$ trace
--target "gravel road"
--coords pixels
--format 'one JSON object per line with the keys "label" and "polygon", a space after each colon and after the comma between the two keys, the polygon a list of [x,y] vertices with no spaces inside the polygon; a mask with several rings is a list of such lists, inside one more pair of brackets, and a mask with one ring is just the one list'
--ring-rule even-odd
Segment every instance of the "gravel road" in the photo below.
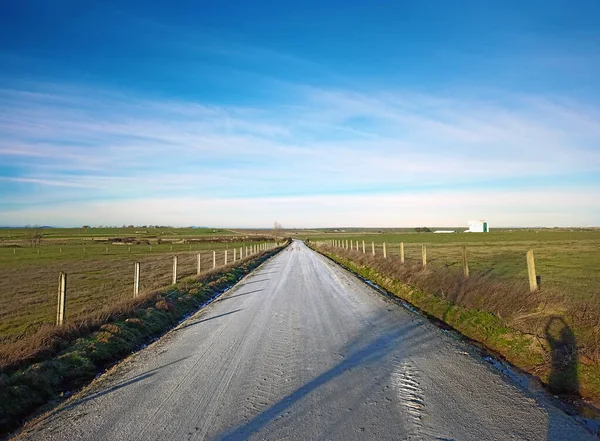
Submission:
{"label": "gravel road", "polygon": [[552,404],[541,390],[505,376],[479,357],[475,350],[422,318],[387,299],[343,269],[296,241],[262,266],[217,301],[144,350],[140,351],[96,380],[92,385],[20,434],[19,439],[52,440],[161,440],[404,440],[596,440],[584,428]]}

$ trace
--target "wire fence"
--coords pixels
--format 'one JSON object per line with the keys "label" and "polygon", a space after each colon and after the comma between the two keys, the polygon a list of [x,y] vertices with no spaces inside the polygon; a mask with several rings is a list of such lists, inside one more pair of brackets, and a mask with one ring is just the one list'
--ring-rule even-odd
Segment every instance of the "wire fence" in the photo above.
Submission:
{"label": "wire fence", "polygon": [[174,275],[177,281],[231,264],[275,247],[276,242],[260,242],[254,243],[243,242],[239,243],[215,243],[201,247],[197,245],[168,244],[149,246],[66,246],[54,245],[45,247],[14,249],[6,248],[0,249],[0,260],[3,264],[0,280],[0,340],[10,340],[33,331],[43,324],[58,322],[57,306],[60,302],[60,287],[59,274],[68,275],[65,285],[67,311],[65,315],[67,321],[76,320],[103,308],[107,308],[114,303],[163,288],[173,283]]}
{"label": "wire fence", "polygon": [[529,281],[530,290],[535,291],[540,288],[541,276],[537,274],[533,250],[529,248],[510,249],[505,246],[499,247],[484,246],[476,244],[464,245],[453,243],[423,243],[385,242],[379,243],[362,239],[332,239],[315,242],[319,246],[326,246],[393,259],[397,259],[400,264],[426,267],[433,266],[453,267],[462,273],[464,277],[468,277],[472,271],[485,275],[492,273],[501,277],[513,277],[524,278]]}

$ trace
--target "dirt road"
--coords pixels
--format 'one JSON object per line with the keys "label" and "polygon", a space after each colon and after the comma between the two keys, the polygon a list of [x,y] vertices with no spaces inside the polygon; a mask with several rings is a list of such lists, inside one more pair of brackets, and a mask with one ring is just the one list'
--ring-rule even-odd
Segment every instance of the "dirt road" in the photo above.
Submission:
{"label": "dirt road", "polygon": [[341,268],[296,241],[220,299],[145,350],[138,353],[96,381],[91,387],[67,402],[20,437],[24,439],[53,440],[303,440],[512,440],[594,440],[586,430],[550,403],[543,392],[532,386],[518,384],[491,367],[470,347],[415,314],[390,301]]}

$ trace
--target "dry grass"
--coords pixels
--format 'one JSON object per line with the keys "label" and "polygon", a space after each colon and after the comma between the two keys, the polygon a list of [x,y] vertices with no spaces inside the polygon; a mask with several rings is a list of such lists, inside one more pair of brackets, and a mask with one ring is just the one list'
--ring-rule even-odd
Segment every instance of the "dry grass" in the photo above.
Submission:
{"label": "dry grass", "polygon": [[[0,369],[6,368],[54,350],[65,341],[84,334],[117,317],[126,315],[141,305],[153,300],[158,290],[171,284],[172,278],[172,253],[155,253],[151,255],[124,255],[110,256],[92,255],[87,258],[60,260],[50,259],[43,264],[27,262],[4,269],[3,277],[0,281],[0,331]],[[68,272],[68,290],[66,323],[62,328],[55,327],[58,275],[60,271]],[[201,251],[201,277],[207,277],[232,267],[232,263],[224,267],[224,250],[217,250],[217,268],[213,270],[213,251]],[[197,252],[178,252],[178,281],[197,274]],[[136,261],[141,263],[141,279],[140,296],[133,299],[133,268]],[[235,265],[248,261],[251,257],[239,260],[239,255]],[[231,262],[232,249],[228,253]]]}
{"label": "dry grass", "polygon": [[17,339],[3,342],[0,346],[0,371],[14,368],[33,359],[56,352],[67,342],[89,333],[104,324],[126,315],[137,308],[142,307],[145,303],[152,302],[157,296],[157,292],[152,292],[138,298],[120,301],[110,306],[105,306],[101,309],[83,316],[79,319],[71,322],[62,327],[48,324],[44,324]]}
{"label": "dry grass", "polygon": [[371,253],[371,243],[374,242],[376,255],[383,255],[383,243],[386,243],[388,257],[398,257],[400,250],[400,242],[404,243],[406,264],[419,264],[421,257],[421,244],[427,245],[428,266],[441,267],[460,268],[462,260],[462,248],[466,245],[469,261],[469,265],[473,273],[485,273],[500,279],[511,281],[520,280],[527,282],[526,252],[530,249],[534,250],[537,273],[542,277],[542,285],[544,289],[555,290],[578,300],[587,300],[600,299],[600,229],[575,231],[548,229],[540,230],[495,231],[484,234],[462,233],[450,234],[416,233],[398,233],[366,234],[358,232],[353,236],[346,233],[337,233],[311,238],[311,240],[352,240],[354,249],[358,240],[360,251],[364,239],[367,253]]}
{"label": "dry grass", "polygon": [[[58,276],[61,271],[68,273],[67,321],[78,320],[96,314],[98,310],[111,309],[114,304],[125,302],[133,297],[134,263],[141,262],[140,292],[147,293],[171,284],[173,255],[178,255],[178,279],[196,274],[197,255],[200,251],[202,272],[212,268],[212,250],[170,252],[168,246],[162,251],[129,254],[125,248],[120,254],[103,255],[105,246],[88,246],[84,254],[78,246],[76,255],[71,248],[64,247],[59,255],[58,249],[45,248],[39,259],[32,249],[19,250],[20,254],[30,253],[26,258],[11,260],[11,256],[5,257],[0,268],[3,276],[0,280],[0,344],[12,341],[55,322],[56,314]],[[217,267],[223,267],[225,250],[217,249]],[[233,257],[230,248],[229,261]]]}

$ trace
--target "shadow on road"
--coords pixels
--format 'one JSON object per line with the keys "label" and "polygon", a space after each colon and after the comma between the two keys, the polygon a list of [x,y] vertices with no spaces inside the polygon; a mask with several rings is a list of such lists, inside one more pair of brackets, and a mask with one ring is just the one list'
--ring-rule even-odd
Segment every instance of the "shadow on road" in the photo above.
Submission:
{"label": "shadow on road", "polygon": [[225,297],[222,297],[216,300],[215,303],[224,301],[238,297],[244,296],[246,295],[253,294],[258,292],[265,291],[261,289],[258,290],[251,291],[244,293],[242,293]]}
{"label": "shadow on road", "polygon": [[[576,338],[572,330],[568,325],[563,318],[555,316],[549,319],[545,328],[545,336],[551,351],[551,370],[548,380],[548,386],[553,393],[564,395],[579,396],[578,353]],[[557,441],[565,439],[565,430],[564,425],[549,414],[548,417],[548,426],[547,441]]]}
{"label": "shadow on road", "polygon": [[404,327],[395,327],[379,336],[365,346],[360,347],[360,342],[348,346],[349,353],[341,362],[283,398],[244,424],[229,432],[216,437],[214,441],[229,441],[246,439],[275,420],[297,403],[313,392],[351,370],[380,362],[398,348],[398,342],[420,325],[415,323]]}
{"label": "shadow on road", "polygon": [[549,386],[553,392],[563,394],[579,394],[579,381],[577,368],[578,360],[578,352],[575,335],[571,329],[561,317],[551,317],[548,322],[545,329],[545,334],[551,350],[551,372],[548,381]]}
{"label": "shadow on road", "polygon": [[265,281],[269,281],[271,279],[266,278],[264,279],[258,279],[249,281],[244,283],[238,286],[241,286],[239,287],[245,286],[249,284],[257,283]]}
{"label": "shadow on road", "polygon": [[153,376],[158,371],[167,367],[178,363],[190,357],[188,356],[163,365],[127,380],[116,384],[110,387],[83,397],[83,398],[75,400],[63,407],[57,410],[52,416],[54,416],[66,411],[70,410],[84,403],[95,399],[144,380]]}
{"label": "shadow on road", "polygon": [[179,327],[174,330],[178,331],[186,328],[192,326],[197,325],[201,323],[215,319],[232,314],[242,311],[242,309],[238,309],[231,311],[221,314],[207,318],[191,322]]}

